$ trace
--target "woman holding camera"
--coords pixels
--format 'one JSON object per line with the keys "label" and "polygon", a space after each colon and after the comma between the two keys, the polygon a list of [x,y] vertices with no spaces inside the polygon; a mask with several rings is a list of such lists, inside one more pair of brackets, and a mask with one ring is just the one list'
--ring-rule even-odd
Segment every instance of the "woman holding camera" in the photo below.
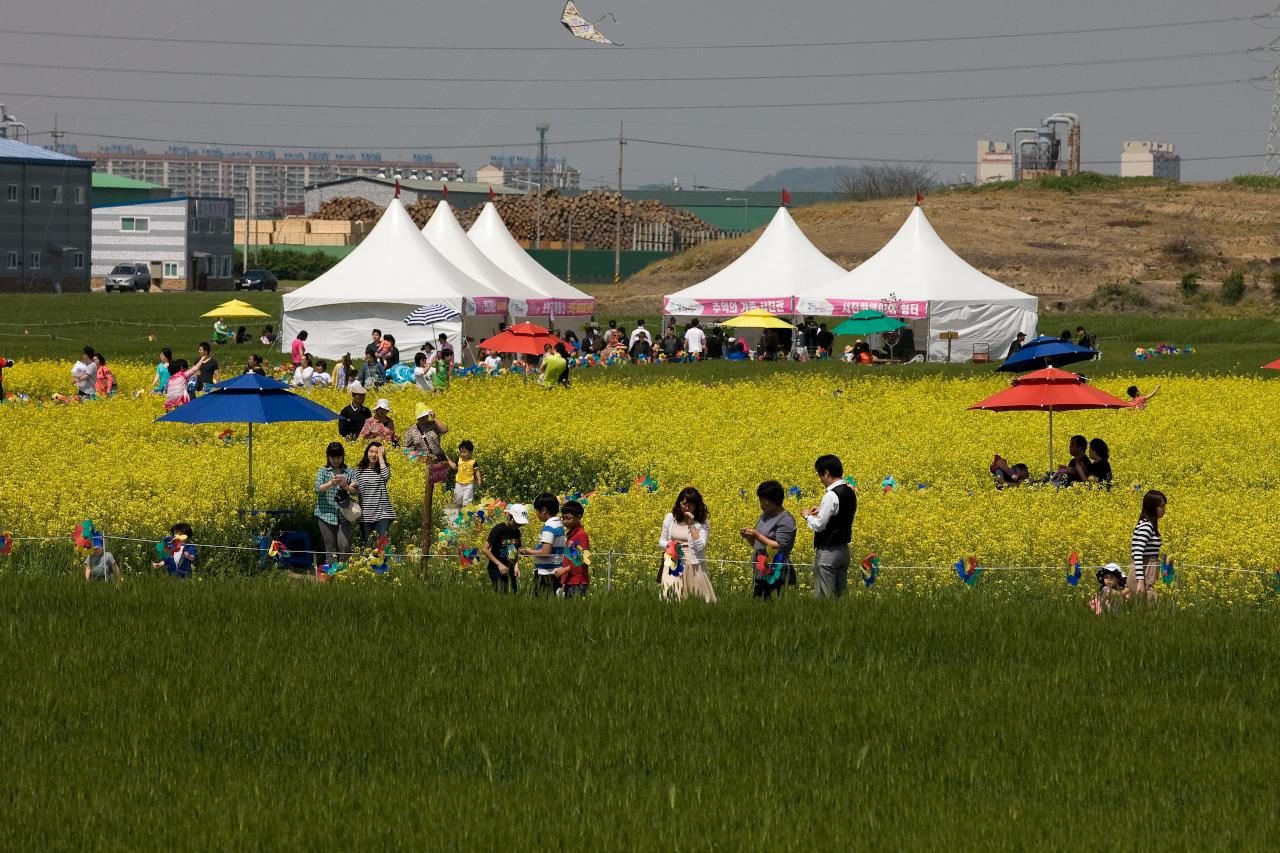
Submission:
{"label": "woman holding camera", "polygon": [[327,561],[332,564],[342,561],[349,552],[351,535],[351,524],[342,514],[342,506],[350,504],[349,490],[354,489],[355,471],[345,463],[345,448],[341,442],[330,442],[326,452],[326,465],[320,468],[316,474],[314,487],[317,497],[315,512]]}

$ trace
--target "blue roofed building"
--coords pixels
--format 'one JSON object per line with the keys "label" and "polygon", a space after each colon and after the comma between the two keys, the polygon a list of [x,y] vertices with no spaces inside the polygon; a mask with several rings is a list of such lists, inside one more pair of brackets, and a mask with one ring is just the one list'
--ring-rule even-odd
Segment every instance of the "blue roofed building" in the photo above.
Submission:
{"label": "blue roofed building", "polygon": [[90,287],[91,219],[90,190],[93,161],[33,146],[0,135],[0,292],[87,292]]}

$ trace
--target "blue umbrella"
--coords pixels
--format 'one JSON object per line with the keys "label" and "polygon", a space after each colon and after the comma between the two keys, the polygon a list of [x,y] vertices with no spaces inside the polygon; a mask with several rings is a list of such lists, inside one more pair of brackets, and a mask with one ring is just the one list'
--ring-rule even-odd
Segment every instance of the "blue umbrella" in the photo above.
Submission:
{"label": "blue umbrella", "polygon": [[1098,355],[1096,350],[1054,337],[1040,336],[1028,342],[1016,353],[1004,361],[997,369],[998,371],[1023,372],[1051,367],[1060,367],[1071,364],[1090,360]]}
{"label": "blue umbrella", "polygon": [[253,500],[253,425],[284,422],[337,420],[337,414],[314,402],[291,392],[287,384],[275,379],[249,373],[210,386],[209,392],[157,418],[156,422],[195,424],[230,423],[248,423],[248,491],[251,505]]}

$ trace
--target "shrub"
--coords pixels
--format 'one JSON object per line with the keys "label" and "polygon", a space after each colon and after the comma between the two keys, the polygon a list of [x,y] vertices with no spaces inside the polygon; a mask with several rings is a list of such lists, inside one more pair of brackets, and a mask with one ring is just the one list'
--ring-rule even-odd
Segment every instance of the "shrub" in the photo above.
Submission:
{"label": "shrub", "polygon": [[[306,251],[272,248],[265,248],[256,250],[251,249],[250,257],[254,267],[270,270],[279,280],[294,280],[311,281],[326,272],[338,262],[339,258],[321,251]],[[235,269],[241,269],[241,251],[238,247],[235,252]]]}
{"label": "shrub", "polygon": [[1239,175],[1232,178],[1231,183],[1236,186],[1257,189],[1280,189],[1280,177],[1272,175],[1262,174],[1250,174],[1246,175]]}
{"label": "shrub", "polygon": [[1280,271],[1271,272],[1270,280],[1273,297],[1280,300]]}
{"label": "shrub", "polygon": [[1199,281],[1199,273],[1191,272],[1183,276],[1180,282],[1179,288],[1181,293],[1184,298],[1189,300],[1195,297],[1198,293],[1200,288]]}
{"label": "shrub", "polygon": [[1238,270],[1232,272],[1223,280],[1220,295],[1220,299],[1223,304],[1232,305],[1239,303],[1244,297],[1246,286],[1243,272]]}
{"label": "shrub", "polygon": [[1096,289],[1088,301],[1088,309],[1096,311],[1120,311],[1149,308],[1151,304],[1150,300],[1141,290],[1142,282],[1132,278],[1129,282],[1113,282],[1102,285]]}

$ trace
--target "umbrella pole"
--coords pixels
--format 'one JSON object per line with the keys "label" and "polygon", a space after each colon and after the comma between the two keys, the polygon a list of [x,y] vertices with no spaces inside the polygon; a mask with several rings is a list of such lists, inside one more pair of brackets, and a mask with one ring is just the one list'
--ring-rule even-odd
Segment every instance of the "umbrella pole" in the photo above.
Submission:
{"label": "umbrella pole", "polygon": [[254,507],[253,463],[253,422],[248,423],[248,491],[250,510]]}
{"label": "umbrella pole", "polygon": [[1054,409],[1049,409],[1049,441],[1048,448],[1049,470],[1051,474],[1053,471],[1053,431]]}

